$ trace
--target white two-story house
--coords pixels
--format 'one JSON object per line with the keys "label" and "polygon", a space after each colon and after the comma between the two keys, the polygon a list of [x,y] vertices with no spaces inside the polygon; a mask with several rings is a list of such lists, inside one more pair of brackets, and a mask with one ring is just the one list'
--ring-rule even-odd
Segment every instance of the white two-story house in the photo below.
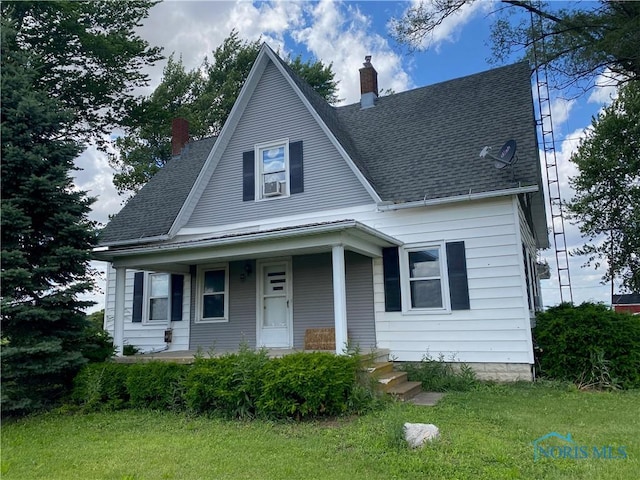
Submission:
{"label": "white two-story house", "polygon": [[[531,318],[540,298],[535,266],[537,249],[549,247],[529,67],[522,63],[378,98],[377,73],[368,58],[359,72],[363,98],[359,103],[334,108],[312,90],[267,45],[263,46],[220,136],[189,142],[186,121],[174,120],[174,157],[103,229],[95,258],[109,262],[105,323],[121,353],[123,344],[132,344],[144,351],[236,350],[241,343],[272,349],[304,349],[305,333],[311,329],[333,329],[338,354],[349,344],[365,349],[387,349],[395,361],[419,361],[426,353],[471,364],[482,377],[530,378],[533,356]],[[505,163],[496,159],[507,140],[509,151]],[[485,146],[493,147],[493,155],[479,156]]]}

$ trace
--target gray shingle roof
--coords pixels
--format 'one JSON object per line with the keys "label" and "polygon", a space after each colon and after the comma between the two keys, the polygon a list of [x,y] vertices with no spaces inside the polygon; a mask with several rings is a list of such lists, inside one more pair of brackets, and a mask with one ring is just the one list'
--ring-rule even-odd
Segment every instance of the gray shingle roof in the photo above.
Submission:
{"label": "gray shingle roof", "polygon": [[[331,106],[282,61],[286,71],[382,199],[391,202],[416,201],[500,190],[539,183],[541,178],[531,97],[530,68],[526,63],[520,63],[417,89],[379,98],[373,108],[361,109],[359,103],[340,107]],[[180,158],[170,162],[116,215],[100,234],[101,245],[166,235],[169,231],[215,142],[215,137],[189,143]],[[517,140],[519,161],[515,166],[515,183],[509,169],[497,170],[489,159],[479,159],[479,152],[486,145],[492,146],[496,155],[502,143],[512,138]],[[544,215],[542,196],[537,195],[537,211]],[[543,218],[537,229],[543,231],[545,227]]]}
{"label": "gray shingle roof", "polygon": [[[439,198],[511,188],[521,181],[523,185],[537,183],[539,173],[536,134],[531,100],[530,69],[525,62],[377,99],[374,108],[361,109],[359,104],[337,108],[338,115],[343,125],[350,133],[356,148],[366,163],[377,190],[383,200],[397,202]],[[480,151],[486,145],[492,146],[496,155],[504,142],[512,138],[517,140],[519,160],[515,167],[515,185],[509,168],[497,171],[490,160],[478,158]]]}
{"label": "gray shingle roof", "polygon": [[166,235],[170,229],[203,166],[205,161],[215,142],[216,136],[188,143],[179,157],[173,159],[162,169],[155,174],[152,178],[122,209],[107,225],[100,233],[99,238],[100,244],[112,244],[132,240]]}

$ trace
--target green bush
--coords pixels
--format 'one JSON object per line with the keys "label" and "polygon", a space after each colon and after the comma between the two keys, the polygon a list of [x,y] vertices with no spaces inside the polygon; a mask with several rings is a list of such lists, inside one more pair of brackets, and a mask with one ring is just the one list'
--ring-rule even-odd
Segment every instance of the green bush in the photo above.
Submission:
{"label": "green bush", "polygon": [[348,411],[360,364],[359,356],[338,356],[328,353],[317,352],[315,353],[297,353],[271,360],[265,367],[263,391],[258,402],[259,409],[267,416],[279,418],[291,417],[299,420],[305,418],[326,415],[339,415]]}
{"label": "green bush", "polygon": [[167,362],[153,361],[155,362],[141,363],[131,365],[128,372],[126,384],[130,399],[130,406],[134,408],[165,409],[181,409],[183,405],[183,398],[184,382],[190,369],[190,365]]}
{"label": "green bush", "polygon": [[109,333],[101,328],[91,324],[84,329],[82,341],[83,344],[81,350],[83,356],[91,363],[98,363],[106,361],[114,355],[115,351],[112,338]]}
{"label": "green bush", "polygon": [[262,389],[262,380],[263,370],[269,359],[266,350],[252,351],[245,346],[241,348],[239,353],[208,359],[198,359],[186,379],[185,396],[187,406],[194,411],[212,413],[229,418],[253,418],[257,415],[256,402]]}
{"label": "green bush", "polygon": [[326,415],[338,415],[347,412],[359,413],[371,409],[377,401],[373,386],[366,382],[369,377],[363,374],[360,356],[337,356],[326,353],[298,353],[275,359],[269,359],[266,351],[253,351],[243,346],[240,352],[210,359],[197,358],[193,366],[166,362],[153,362],[132,364],[106,363],[86,365],[76,378],[72,400],[87,410],[130,408],[190,410],[230,418],[247,419],[257,417],[301,419]]}
{"label": "green bush", "polygon": [[573,381],[581,386],[590,386],[602,388],[640,388],[640,318],[629,314],[614,312],[601,304],[585,303],[577,307],[565,303],[538,314],[534,331],[538,361],[541,374],[552,379]]}
{"label": "green bush", "polygon": [[103,409],[108,410],[116,410],[128,407],[129,397],[127,386],[127,377],[130,365],[106,362],[108,363],[92,363],[84,366],[75,378],[72,396],[73,402],[90,411]]}
{"label": "green bush", "polygon": [[[426,391],[444,392],[447,391],[469,391],[476,387],[478,383],[475,373],[471,367],[464,363],[460,364],[459,368],[454,367],[452,363],[446,362],[442,354],[438,359],[434,359],[427,353],[420,362],[411,362],[403,363],[400,368],[408,373],[408,380],[421,382],[422,388]],[[450,360],[455,363],[455,357]]]}

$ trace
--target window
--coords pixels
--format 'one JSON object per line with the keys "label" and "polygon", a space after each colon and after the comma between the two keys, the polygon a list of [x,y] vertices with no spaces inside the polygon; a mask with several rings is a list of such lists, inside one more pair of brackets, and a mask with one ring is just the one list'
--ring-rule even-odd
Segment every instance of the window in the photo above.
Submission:
{"label": "window", "polygon": [[149,274],[149,287],[147,307],[148,316],[147,317],[149,322],[166,322],[169,317],[169,274]]}
{"label": "window", "polygon": [[224,322],[228,321],[228,269],[226,265],[224,266],[206,266],[201,268],[198,276],[199,294],[198,317],[195,321],[202,322]]}
{"label": "window", "polygon": [[385,312],[423,313],[462,310],[470,310],[470,305],[464,240],[443,243],[409,246],[404,248],[390,247],[383,249],[383,273],[385,296]]}
{"label": "window", "polygon": [[407,251],[410,309],[441,309],[445,308],[445,304],[443,294],[443,273],[444,269],[442,263],[441,246],[430,246]]}
{"label": "window", "polygon": [[132,314],[132,323],[141,322],[146,324],[165,323],[172,321],[181,321],[183,313],[183,302],[184,276],[179,274],[155,273],[139,271],[134,274],[134,280]]}
{"label": "window", "polygon": [[540,298],[538,288],[539,287],[535,263],[532,256],[524,244],[522,245],[525,279],[527,290],[528,306],[530,310],[539,310],[541,306],[540,304]]}
{"label": "window", "polygon": [[301,140],[292,142],[284,140],[256,145],[253,149],[242,153],[242,197],[243,201],[263,200],[286,197],[304,192],[303,142]]}
{"label": "window", "polygon": [[287,140],[282,142],[260,145],[256,149],[258,180],[257,184],[258,190],[258,198],[265,199],[289,195],[289,184],[288,180],[289,176],[289,145]]}

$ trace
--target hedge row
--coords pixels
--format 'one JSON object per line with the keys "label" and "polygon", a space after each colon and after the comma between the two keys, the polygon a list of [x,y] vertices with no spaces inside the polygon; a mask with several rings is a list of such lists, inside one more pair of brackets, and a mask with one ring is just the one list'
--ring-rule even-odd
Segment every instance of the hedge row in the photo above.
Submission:
{"label": "hedge row", "polygon": [[131,364],[105,363],[88,365],[76,376],[72,400],[87,410],[135,408],[185,410],[231,418],[290,418],[301,419],[361,412],[371,407],[375,399],[374,389],[360,379],[360,358],[356,356],[338,356],[327,353],[296,353],[279,358],[269,359],[265,351],[244,350],[238,353],[210,359],[197,359],[192,365],[158,362]]}
{"label": "hedge row", "polygon": [[550,378],[574,382],[583,387],[606,388],[640,388],[640,317],[613,311],[602,305],[587,302],[577,306],[565,303],[547,310],[537,315],[534,334],[537,345],[537,359],[542,375]]}

